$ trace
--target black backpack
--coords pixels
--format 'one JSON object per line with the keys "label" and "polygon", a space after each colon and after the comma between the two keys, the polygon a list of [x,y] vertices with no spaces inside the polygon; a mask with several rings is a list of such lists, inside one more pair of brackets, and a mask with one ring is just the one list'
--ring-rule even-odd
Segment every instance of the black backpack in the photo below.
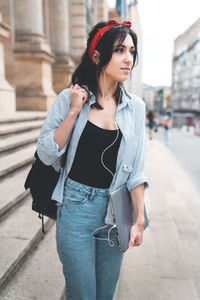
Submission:
{"label": "black backpack", "polygon": [[56,201],[51,200],[52,193],[55,188],[60,176],[62,168],[64,167],[66,160],[68,150],[69,146],[68,142],[67,148],[61,159],[61,168],[58,173],[52,166],[48,166],[43,163],[40,159],[36,151],[34,155],[35,159],[30,170],[28,174],[24,185],[25,189],[29,188],[32,196],[32,209],[39,214],[38,218],[42,219],[42,232],[45,233],[44,226],[44,220],[43,216],[46,216],[52,219],[56,220],[57,214],[57,208]]}

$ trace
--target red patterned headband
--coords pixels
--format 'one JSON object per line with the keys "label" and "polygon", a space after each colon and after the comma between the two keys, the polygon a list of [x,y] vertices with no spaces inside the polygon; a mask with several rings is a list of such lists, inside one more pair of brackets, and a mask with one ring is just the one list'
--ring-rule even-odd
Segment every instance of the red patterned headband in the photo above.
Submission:
{"label": "red patterned headband", "polygon": [[89,57],[92,62],[92,57],[95,49],[97,45],[97,44],[104,34],[109,30],[115,26],[123,25],[121,26],[131,27],[131,22],[127,21],[121,22],[121,23],[114,20],[109,20],[103,28],[99,28],[97,33],[95,35],[89,47]]}

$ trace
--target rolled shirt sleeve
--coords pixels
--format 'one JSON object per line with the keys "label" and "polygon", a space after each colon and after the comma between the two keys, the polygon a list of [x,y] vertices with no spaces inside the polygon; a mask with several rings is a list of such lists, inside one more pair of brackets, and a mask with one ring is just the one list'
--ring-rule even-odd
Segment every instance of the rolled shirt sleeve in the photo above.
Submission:
{"label": "rolled shirt sleeve", "polygon": [[45,165],[53,165],[56,161],[58,162],[61,158],[65,151],[69,140],[67,141],[65,146],[59,152],[59,145],[55,142],[54,137],[54,133],[55,131],[63,121],[67,115],[69,111],[70,107],[70,89],[65,89],[57,96],[49,111],[45,121],[41,129],[37,144],[37,152],[39,157]]}
{"label": "rolled shirt sleeve", "polygon": [[142,103],[142,118],[139,128],[139,138],[138,145],[136,150],[136,154],[134,158],[133,165],[133,170],[132,174],[131,172],[127,181],[127,187],[129,191],[142,184],[146,185],[145,186],[145,189],[149,189],[149,182],[147,177],[146,176],[145,171],[145,167],[146,147],[146,135],[145,124],[146,112],[144,103]]}

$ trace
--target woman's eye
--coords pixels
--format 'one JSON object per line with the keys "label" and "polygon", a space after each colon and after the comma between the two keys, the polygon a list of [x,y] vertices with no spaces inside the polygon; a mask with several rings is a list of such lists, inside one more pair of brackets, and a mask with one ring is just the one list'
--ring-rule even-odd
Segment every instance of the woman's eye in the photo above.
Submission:
{"label": "woman's eye", "polygon": [[114,51],[120,53],[124,52],[123,51],[123,48],[117,48],[119,49],[115,49]]}
{"label": "woman's eye", "polygon": [[[123,53],[124,49],[122,48],[118,48],[114,50],[114,52],[121,53]],[[135,54],[135,50],[130,50],[130,53],[133,57]]]}

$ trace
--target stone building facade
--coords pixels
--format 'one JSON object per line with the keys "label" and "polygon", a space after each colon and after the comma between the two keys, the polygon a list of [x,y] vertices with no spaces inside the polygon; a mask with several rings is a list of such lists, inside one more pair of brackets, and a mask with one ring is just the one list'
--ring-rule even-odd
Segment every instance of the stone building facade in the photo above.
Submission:
{"label": "stone building facade", "polygon": [[191,25],[184,33],[177,37],[174,43],[174,47],[172,75],[172,103],[174,111],[183,112],[194,112],[199,115],[200,111],[200,17],[196,22]]}
{"label": "stone building facade", "polygon": [[[102,0],[8,0],[0,0],[0,113],[12,113],[16,111],[48,111],[57,94],[64,88],[69,87],[72,74],[86,46],[87,35],[93,25],[102,20],[107,20],[109,16],[108,0]],[[133,77],[127,85],[130,92],[136,92],[136,94],[141,95],[141,65],[136,67]],[[132,16],[134,20],[134,28],[141,35],[139,21],[136,21],[138,15],[136,5],[134,5]]]}

